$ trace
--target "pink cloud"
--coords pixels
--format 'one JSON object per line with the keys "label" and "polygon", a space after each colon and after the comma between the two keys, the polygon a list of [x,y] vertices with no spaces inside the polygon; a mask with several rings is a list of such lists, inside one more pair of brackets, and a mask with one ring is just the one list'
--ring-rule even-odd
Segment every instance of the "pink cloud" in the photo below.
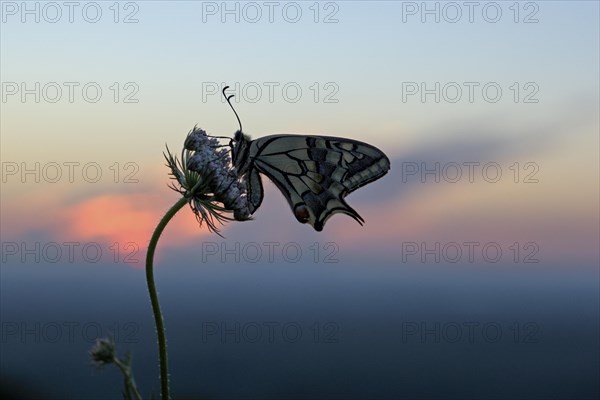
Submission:
{"label": "pink cloud", "polygon": [[[40,236],[52,241],[63,242],[99,242],[104,248],[116,243],[121,247],[133,242],[137,247],[140,262],[138,266],[142,266],[149,240],[156,226],[166,211],[177,199],[176,193],[162,189],[153,193],[103,194],[86,198],[74,203],[65,200],[65,194],[56,191],[47,194],[44,198],[27,196],[12,199],[8,204],[3,204],[3,222],[2,233],[12,240],[22,240],[33,235],[39,240]],[[188,246],[191,241],[197,241],[199,237],[211,235],[204,224],[201,228],[189,207],[185,205],[172,220],[161,237],[157,252],[166,247]]]}
{"label": "pink cloud", "polygon": [[[166,211],[172,204],[161,194],[145,194],[111,195],[103,195],[87,199],[65,211],[66,224],[61,233],[68,237],[75,237],[87,240],[100,240],[122,243],[134,242],[145,251],[150,238],[156,226]],[[181,246],[198,237],[210,234],[204,224],[201,228],[187,205],[177,214],[166,228],[160,241],[160,246]],[[176,196],[171,196],[170,200],[174,200]]]}

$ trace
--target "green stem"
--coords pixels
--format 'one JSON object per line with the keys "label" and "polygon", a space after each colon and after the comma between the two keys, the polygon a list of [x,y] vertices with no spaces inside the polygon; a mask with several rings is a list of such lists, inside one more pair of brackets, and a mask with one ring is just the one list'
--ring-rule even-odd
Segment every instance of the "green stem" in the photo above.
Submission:
{"label": "green stem", "polygon": [[124,382],[125,394],[127,399],[132,399],[132,393],[136,400],[142,400],[141,395],[138,390],[131,372],[131,368],[127,362],[127,361],[123,362],[115,357],[113,361],[116,365],[121,371],[124,377]]}
{"label": "green stem", "polygon": [[153,269],[153,259],[157,243],[165,227],[175,214],[184,206],[188,203],[187,197],[182,197],[176,204],[171,207],[163,217],[157,226],[151,238],[147,252],[146,263],[146,278],[157,331],[160,368],[161,390],[161,395],[163,400],[170,400],[169,387],[168,364],[166,339],[163,320],[158,297],[154,280]]}

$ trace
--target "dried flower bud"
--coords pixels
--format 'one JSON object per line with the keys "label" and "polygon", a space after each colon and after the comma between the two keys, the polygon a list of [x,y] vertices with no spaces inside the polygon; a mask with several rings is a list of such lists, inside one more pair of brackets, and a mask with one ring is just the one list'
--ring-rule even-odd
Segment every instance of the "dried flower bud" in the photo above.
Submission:
{"label": "dried flower bud", "polygon": [[101,339],[97,339],[96,343],[90,351],[90,355],[95,363],[99,365],[104,365],[113,363],[116,357],[116,348],[115,344],[113,340],[109,338],[105,338]]}

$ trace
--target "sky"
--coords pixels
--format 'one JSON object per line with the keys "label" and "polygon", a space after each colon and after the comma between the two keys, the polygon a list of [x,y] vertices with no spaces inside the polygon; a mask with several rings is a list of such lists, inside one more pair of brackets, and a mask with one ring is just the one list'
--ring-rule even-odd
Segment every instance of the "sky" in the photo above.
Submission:
{"label": "sky", "polygon": [[[514,290],[529,273],[553,283],[538,289],[550,299],[553,286],[576,280],[586,288],[580,297],[598,299],[598,288],[584,285],[598,281],[599,249],[599,3],[595,1],[483,2],[402,2],[398,1],[258,2],[140,1],[128,2],[1,2],[0,49],[2,190],[0,195],[2,254],[3,312],[7,321],[23,310],[21,287],[33,287],[39,268],[56,272],[55,284],[66,278],[85,283],[88,269],[140,275],[150,234],[166,210],[179,199],[167,186],[170,182],[163,156],[166,146],[178,154],[188,131],[197,125],[212,135],[233,136],[239,125],[219,90],[228,84],[245,132],[254,138],[280,133],[345,137],[373,144],[388,155],[392,166],[387,175],[351,194],[347,202],[367,221],[362,227],[346,216],[335,215],[320,234],[297,222],[277,188],[264,176],[265,199],[252,221],[223,225],[224,240],[200,227],[188,207],[181,210],[164,232],[157,253],[157,269],[174,295],[179,267],[206,263],[227,272],[202,269],[217,287],[227,291],[228,279],[249,284],[249,293],[261,293],[257,276],[289,286],[298,305],[305,299],[293,280],[311,284],[331,272],[297,272],[292,265],[346,266],[347,276],[335,275],[364,291],[413,279],[420,284],[436,277],[416,273],[448,265],[440,274],[462,288],[482,278],[499,297],[502,290],[480,273],[511,274],[505,283]],[[327,280],[322,297],[331,300],[337,284]],[[101,305],[77,289],[88,304]],[[370,311],[387,309],[375,300]],[[4,365],[14,366],[14,359],[5,359]]]}
{"label": "sky", "polygon": [[[3,2],[2,85],[3,233],[19,238],[40,230],[48,237],[144,241],[162,211],[177,199],[165,189],[167,171],[161,161],[165,143],[176,150],[189,130],[197,123],[211,134],[231,136],[238,125],[219,93],[223,84],[231,85],[245,131],[253,137],[276,133],[323,134],[366,141],[383,149],[393,161],[387,177],[354,195],[371,228],[368,241],[377,245],[402,237],[454,235],[457,223],[474,236],[523,235],[520,223],[530,226],[527,241],[564,241],[546,246],[552,260],[570,249],[587,261],[597,260],[597,252],[587,246],[597,238],[598,172],[598,51],[597,2],[483,3],[472,7],[444,3],[386,2],[296,3],[273,5],[185,1],[167,9],[162,2],[121,3],[118,9],[107,3],[70,8],[32,2],[27,10],[21,3]],[[346,218],[337,216],[323,235],[333,238],[343,231],[365,245],[365,231]],[[176,241],[194,241],[202,234],[188,214],[177,222],[185,234]],[[276,228],[305,238],[314,234],[290,218]],[[487,182],[483,167],[489,163],[503,175],[496,182]],[[275,213],[286,208],[285,202],[267,185]],[[439,174],[421,175],[422,171],[439,165]],[[253,225],[263,225],[264,212],[259,212]],[[471,170],[464,162],[480,162]]]}

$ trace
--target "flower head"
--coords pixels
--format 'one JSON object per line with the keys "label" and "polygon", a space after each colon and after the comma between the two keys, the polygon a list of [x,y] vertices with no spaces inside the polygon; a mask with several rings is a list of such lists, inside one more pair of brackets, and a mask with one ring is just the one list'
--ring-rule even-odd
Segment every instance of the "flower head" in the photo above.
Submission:
{"label": "flower head", "polygon": [[236,220],[250,220],[250,214],[246,197],[246,187],[244,181],[240,180],[231,162],[229,151],[220,144],[217,139],[206,134],[204,130],[195,127],[189,133],[184,143],[180,161],[169,152],[168,147],[165,155],[172,179],[177,181],[179,188],[172,183],[171,188],[187,197],[193,212],[201,225],[205,220],[210,230],[219,234],[215,221],[222,222],[235,219],[225,215],[225,213],[233,213]]}
{"label": "flower head", "polygon": [[96,344],[92,348],[89,353],[93,361],[99,366],[110,364],[114,362],[116,358],[116,348],[115,344],[113,340],[109,338],[104,338],[100,339],[97,339]]}

